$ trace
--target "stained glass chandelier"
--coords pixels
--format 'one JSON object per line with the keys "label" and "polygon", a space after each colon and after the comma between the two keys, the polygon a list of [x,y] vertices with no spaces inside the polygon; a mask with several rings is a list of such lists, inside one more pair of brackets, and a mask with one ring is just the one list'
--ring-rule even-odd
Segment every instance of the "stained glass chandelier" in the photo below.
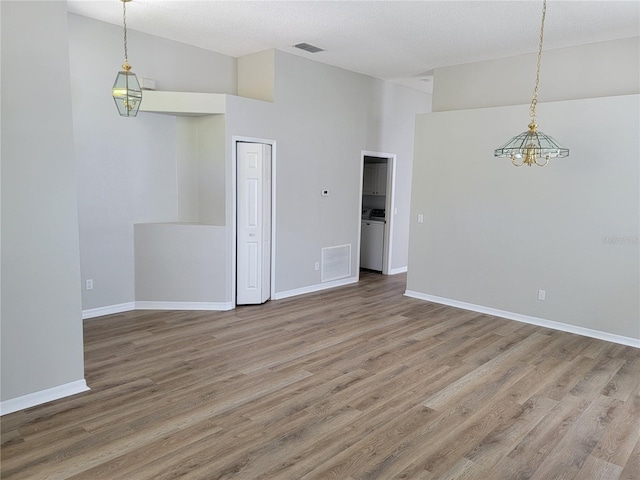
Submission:
{"label": "stained glass chandelier", "polygon": [[514,137],[505,144],[494,151],[494,157],[510,157],[514,166],[531,165],[543,166],[548,165],[550,158],[563,157],[569,156],[569,149],[562,146],[551,137],[537,130],[536,117],[536,112],[540,75],[540,71],[546,12],[546,0],[543,0],[542,20],[540,34],[535,86],[530,107],[530,122],[528,126],[528,130]]}

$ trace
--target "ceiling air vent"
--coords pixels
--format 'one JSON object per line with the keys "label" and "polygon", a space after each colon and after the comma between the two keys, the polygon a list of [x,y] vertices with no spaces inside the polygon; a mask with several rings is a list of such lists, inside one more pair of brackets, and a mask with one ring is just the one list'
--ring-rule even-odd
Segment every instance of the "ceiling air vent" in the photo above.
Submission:
{"label": "ceiling air vent", "polygon": [[296,48],[298,48],[306,51],[311,53],[315,53],[320,52],[325,50],[323,49],[307,43],[300,43],[293,46]]}

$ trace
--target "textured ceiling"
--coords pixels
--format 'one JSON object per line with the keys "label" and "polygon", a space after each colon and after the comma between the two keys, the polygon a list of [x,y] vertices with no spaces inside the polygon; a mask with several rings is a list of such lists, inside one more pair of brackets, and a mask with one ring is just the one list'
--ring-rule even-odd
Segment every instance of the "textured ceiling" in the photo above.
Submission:
{"label": "textured ceiling", "polygon": [[[442,1],[337,1],[329,0],[299,1],[135,0],[127,5],[127,28],[182,42],[235,57],[273,48],[310,58],[317,61],[430,92],[430,76],[435,68],[506,57],[537,51],[543,1],[460,1],[456,0]],[[640,2],[636,0],[570,0],[548,0],[544,48],[551,49],[636,36],[640,36]],[[68,0],[68,8],[70,12],[119,25],[123,22],[120,0]],[[291,47],[301,41],[323,48],[324,52],[312,54]]]}

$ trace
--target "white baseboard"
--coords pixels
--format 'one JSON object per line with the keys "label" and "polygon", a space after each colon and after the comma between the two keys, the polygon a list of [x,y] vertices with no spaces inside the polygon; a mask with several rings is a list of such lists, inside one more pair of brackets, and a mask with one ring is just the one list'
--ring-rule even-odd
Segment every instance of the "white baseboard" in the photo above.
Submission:
{"label": "white baseboard", "polygon": [[390,270],[388,274],[390,275],[394,275],[402,273],[406,273],[408,269],[407,270],[407,266],[405,266],[403,267],[395,268]]}
{"label": "white baseboard", "polygon": [[135,302],[129,302],[125,303],[107,306],[84,310],[82,312],[82,319],[88,319],[102,316],[107,315],[121,313],[131,311],[135,309]]}
{"label": "white baseboard", "polygon": [[234,304],[231,302],[175,302],[153,301],[135,301],[135,310],[194,310],[217,311],[226,311],[234,308]]}
{"label": "white baseboard", "polygon": [[504,318],[524,323],[530,324],[593,338],[633,347],[640,348],[640,339],[633,338],[602,331],[544,319],[487,307],[436,296],[426,294],[409,290],[405,290],[405,296],[455,307],[476,312]]}
{"label": "white baseboard", "polygon": [[72,382],[22,396],[0,402],[0,415],[4,415],[36,406],[45,403],[90,390],[84,379]]}
{"label": "white baseboard", "polygon": [[218,311],[225,311],[233,309],[235,307],[232,302],[170,302],[148,301],[138,301],[102,307],[82,311],[82,319],[89,319],[107,315],[137,310],[195,310]]}
{"label": "white baseboard", "polygon": [[[99,316],[135,310],[196,310],[219,311],[227,311],[235,308],[234,302],[177,302],[155,301],[137,301],[123,304],[102,307],[83,311],[83,319],[93,318]],[[359,282],[357,276],[347,278],[310,286],[277,293],[274,294],[273,299],[276,300],[337,287]]]}
{"label": "white baseboard", "polygon": [[313,285],[301,288],[275,293],[274,300],[278,300],[304,294],[316,292],[328,289],[355,283],[358,283],[358,277],[351,277],[343,279],[337,280],[320,284]]}

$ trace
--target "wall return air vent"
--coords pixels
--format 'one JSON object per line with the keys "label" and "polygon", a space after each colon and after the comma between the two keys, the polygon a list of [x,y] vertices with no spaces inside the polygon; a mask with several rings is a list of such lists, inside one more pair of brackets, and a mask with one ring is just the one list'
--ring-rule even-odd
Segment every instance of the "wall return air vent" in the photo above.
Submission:
{"label": "wall return air vent", "polygon": [[324,282],[336,280],[351,276],[351,244],[346,244],[344,245],[322,248],[322,258],[321,281]]}
{"label": "wall return air vent", "polygon": [[320,52],[325,50],[323,49],[318,47],[307,43],[300,43],[293,46],[296,48],[301,49],[311,53],[315,53]]}

